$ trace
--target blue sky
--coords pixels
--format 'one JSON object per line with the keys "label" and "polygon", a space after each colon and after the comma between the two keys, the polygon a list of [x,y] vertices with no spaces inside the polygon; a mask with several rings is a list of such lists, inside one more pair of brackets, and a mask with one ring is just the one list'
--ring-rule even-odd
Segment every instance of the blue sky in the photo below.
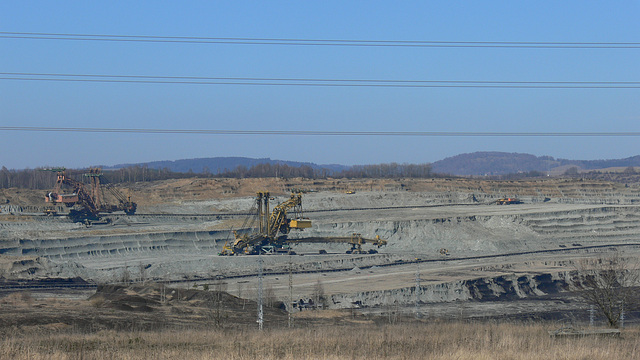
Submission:
{"label": "blue sky", "polygon": [[[0,126],[136,128],[242,130],[545,132],[640,132],[640,89],[515,89],[332,87],[53,82],[45,81],[0,80]],[[593,1],[466,1],[349,1],[188,1],[114,1],[108,2],[28,1],[0,2],[0,32],[11,32],[212,37],[445,41],[592,42],[640,42],[640,0],[611,2]],[[0,38],[0,72],[215,77],[495,81],[640,81],[640,49],[559,49],[359,47],[113,42]],[[122,134],[0,131],[3,142],[0,166],[19,168],[55,165],[69,167],[221,156],[265,157],[321,163],[362,164],[389,162],[425,163],[466,152],[483,151],[519,152],[575,159],[621,158],[640,154],[637,137],[594,138],[520,137],[360,137]]]}

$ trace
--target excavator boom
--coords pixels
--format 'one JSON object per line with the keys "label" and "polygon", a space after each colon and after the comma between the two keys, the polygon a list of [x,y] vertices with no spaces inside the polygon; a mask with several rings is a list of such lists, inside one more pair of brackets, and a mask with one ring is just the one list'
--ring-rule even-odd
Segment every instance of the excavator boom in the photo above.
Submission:
{"label": "excavator boom", "polygon": [[362,245],[369,244],[376,246],[379,248],[386,245],[388,241],[381,239],[378,235],[373,239],[362,238],[361,234],[354,233],[349,237],[311,237],[296,239],[287,239],[286,242],[290,244],[313,243],[339,243],[350,244],[352,245],[351,249],[346,252],[349,253],[375,253],[378,251],[372,250],[367,251],[362,250]]}
{"label": "excavator boom", "polygon": [[[251,234],[239,234],[234,231],[235,241],[231,246],[225,244],[220,255],[257,254],[264,252],[268,249],[280,251],[293,244],[308,243],[342,243],[351,245],[351,249],[346,253],[366,253],[362,249],[362,245],[369,244],[379,247],[386,245],[387,241],[377,236],[373,239],[367,239],[356,233],[348,237],[315,237],[292,239],[287,237],[291,229],[303,230],[311,227],[311,220],[302,218],[302,194],[292,194],[289,199],[279,204],[269,214],[269,202],[270,198],[268,192],[258,192],[256,197],[257,215],[259,222],[259,232]],[[295,219],[288,219],[287,214],[292,211],[295,215]],[[370,249],[368,253],[376,253]]]}
{"label": "excavator boom", "polygon": [[[126,198],[116,189],[110,184],[102,185],[100,180],[103,174],[99,168],[91,168],[88,173],[83,175],[89,179],[89,185],[71,178],[66,175],[66,169],[62,168],[48,169],[57,173],[57,180],[53,190],[45,195],[45,201],[53,204],[62,203],[69,207],[78,206],[80,210],[72,209],[68,215],[75,221],[82,221],[99,219],[99,213],[108,213],[121,210],[130,215],[135,213],[137,204]],[[105,202],[103,191],[105,187],[118,201],[117,205],[109,204]],[[70,188],[71,193],[62,194],[62,187]]]}
{"label": "excavator boom", "polygon": [[[272,212],[269,212],[269,206],[270,196],[269,192],[258,192],[256,197],[257,213],[259,228],[257,233],[249,234],[241,234],[235,233],[235,240],[232,246],[225,245],[221,255],[249,254],[260,253],[262,246],[270,246],[274,244],[281,245],[283,240],[292,228],[299,229],[309,228],[311,225],[310,220],[301,219],[302,213],[302,199],[301,194],[292,194],[288,200],[275,206]],[[298,219],[292,220],[288,219],[287,214],[292,210]]]}

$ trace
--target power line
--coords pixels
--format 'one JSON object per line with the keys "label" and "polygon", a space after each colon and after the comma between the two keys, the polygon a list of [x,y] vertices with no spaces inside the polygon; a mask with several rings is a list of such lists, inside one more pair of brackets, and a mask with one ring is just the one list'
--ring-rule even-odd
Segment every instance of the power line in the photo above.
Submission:
{"label": "power line", "polygon": [[126,75],[85,74],[43,73],[11,72],[0,72],[0,80],[43,81],[116,83],[167,84],[210,85],[258,85],[281,86],[310,86],[333,87],[390,87],[413,88],[498,88],[569,89],[633,89],[640,88],[640,82],[636,81],[495,81],[473,80],[412,80],[390,79],[340,79],[332,78],[328,79],[310,78],[269,78],[247,77],[212,77],[178,76]]}
{"label": "power line", "polygon": [[18,127],[2,126],[0,131],[43,132],[71,132],[94,133],[127,133],[150,134],[178,134],[201,135],[240,135],[291,136],[356,136],[417,137],[636,137],[640,136],[640,132],[623,131],[619,132],[434,132],[412,131],[332,131],[290,130],[226,130],[204,129],[160,129],[138,128],[95,128],[73,127],[30,127],[22,126]]}
{"label": "power line", "polygon": [[636,49],[640,48],[640,43],[636,42],[529,42],[507,41],[446,41],[380,40],[328,39],[273,38],[218,37],[167,36],[127,35],[97,34],[53,33],[25,32],[0,32],[0,38],[11,39],[67,40],[78,41],[138,42],[155,43],[184,43],[207,44],[254,45],[319,46],[383,47],[402,47],[477,48],[526,48],[549,49]]}
{"label": "power line", "polygon": [[79,74],[57,73],[38,73],[16,72],[0,72],[1,75],[49,76],[82,77],[127,78],[176,79],[215,80],[250,80],[273,81],[306,81],[367,82],[390,82],[413,83],[485,83],[508,84],[640,84],[640,81],[487,81],[465,80],[403,80],[381,79],[330,79],[308,78],[268,78],[246,77],[207,77],[185,76],[164,76],[142,75],[119,75],[97,74]]}

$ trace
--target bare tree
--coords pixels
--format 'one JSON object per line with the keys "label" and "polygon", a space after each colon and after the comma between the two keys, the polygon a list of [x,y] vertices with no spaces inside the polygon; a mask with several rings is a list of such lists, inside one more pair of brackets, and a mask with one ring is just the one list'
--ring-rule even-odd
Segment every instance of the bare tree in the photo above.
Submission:
{"label": "bare tree", "polygon": [[388,320],[389,324],[393,324],[397,323],[399,314],[399,305],[397,301],[398,300],[394,300],[392,304],[391,303],[386,305],[387,311]]}
{"label": "bare tree", "polygon": [[277,300],[275,294],[275,292],[272,285],[271,284],[267,284],[264,295],[265,306],[270,307],[274,307],[275,304]]}
{"label": "bare tree", "polygon": [[145,265],[141,262],[140,261],[138,266],[139,274],[139,281],[144,284],[146,280],[146,272],[147,266]]}
{"label": "bare tree", "polygon": [[166,285],[165,283],[161,283],[160,286],[160,301],[162,305],[166,305],[167,303],[167,298],[166,289],[167,291]]}
{"label": "bare tree", "polygon": [[125,266],[122,271],[120,278],[120,282],[126,285],[130,284],[131,282],[131,275],[127,265],[125,263]]}
{"label": "bare tree", "polygon": [[608,258],[600,258],[594,261],[583,261],[578,263],[578,282],[582,287],[581,296],[588,302],[594,305],[607,320],[609,326],[617,329],[623,312],[637,307],[640,293],[638,287],[640,279],[640,274],[637,262],[616,255]]}
{"label": "bare tree", "polygon": [[224,299],[227,288],[227,283],[219,280],[213,284],[213,291],[208,291],[208,287],[205,291],[207,291],[209,295],[209,311],[207,315],[209,319],[213,321],[216,328],[224,328],[224,321],[226,317],[224,309]]}
{"label": "bare tree", "polygon": [[244,283],[242,282],[238,282],[237,285],[237,297],[243,300],[243,311],[245,308],[247,299],[242,296],[246,295],[244,293]]}
{"label": "bare tree", "polygon": [[325,308],[327,304],[327,301],[324,290],[324,287],[320,279],[317,279],[317,281],[314,287],[312,295],[312,301],[315,303],[313,304],[316,309],[319,308]]}

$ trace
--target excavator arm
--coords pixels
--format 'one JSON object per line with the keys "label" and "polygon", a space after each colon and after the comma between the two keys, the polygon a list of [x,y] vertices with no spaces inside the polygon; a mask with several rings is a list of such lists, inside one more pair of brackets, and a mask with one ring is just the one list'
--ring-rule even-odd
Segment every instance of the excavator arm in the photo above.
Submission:
{"label": "excavator arm", "polygon": [[269,219],[268,236],[271,238],[275,238],[278,233],[288,234],[290,230],[290,225],[287,216],[287,212],[292,209],[296,210],[295,213],[301,213],[301,206],[302,202],[300,194],[292,194],[290,199],[274,207]]}
{"label": "excavator arm", "polygon": [[[239,234],[234,232],[235,239],[232,246],[225,245],[220,255],[232,255],[244,253],[252,253],[259,250],[259,247],[266,245],[281,244],[292,227],[301,229],[310,227],[310,221],[300,219],[302,212],[301,208],[302,202],[302,198],[301,194],[292,194],[288,200],[275,206],[272,212],[269,214],[269,202],[270,196],[268,192],[258,192],[256,197],[257,211],[257,215],[260,223],[258,232],[251,234]],[[292,220],[288,219],[287,214],[293,209],[297,216],[291,227]]]}
{"label": "excavator arm", "polygon": [[[54,189],[45,196],[45,201],[53,204],[62,203],[69,207],[79,204],[80,205],[87,210],[87,212],[94,216],[98,214],[98,207],[91,195],[86,189],[83,183],[68,177],[64,168],[57,169],[50,169],[58,174]],[[71,194],[61,194],[63,185],[71,189]]]}
{"label": "excavator arm", "polygon": [[[100,180],[102,174],[99,168],[91,168],[88,173],[84,175],[90,178],[91,185],[85,185],[84,183],[71,178],[66,175],[66,169],[62,168],[48,169],[46,170],[56,172],[57,176],[56,184],[53,190],[45,195],[45,201],[53,204],[62,203],[69,207],[72,207],[77,204],[82,208],[79,210],[72,209],[68,215],[75,221],[93,220],[98,219],[101,212],[112,212],[121,210],[130,215],[135,213],[137,205],[128,198],[126,198],[110,184],[101,187]],[[102,188],[106,187],[119,203],[118,205],[111,205],[104,202]],[[70,188],[72,192],[69,194],[61,194],[63,186]]]}
{"label": "excavator arm", "polygon": [[378,251],[373,250],[365,251],[362,249],[362,245],[369,244],[376,246],[379,248],[383,246],[387,245],[387,241],[382,239],[377,235],[372,239],[362,237],[361,234],[355,233],[348,237],[312,237],[296,239],[287,239],[286,242],[290,244],[315,243],[342,243],[351,244],[351,249],[346,252],[349,254],[353,253],[355,254],[374,253]]}
{"label": "excavator arm", "polygon": [[235,240],[231,248],[225,245],[224,250],[233,254],[239,254],[245,251],[249,246],[253,246],[258,245],[262,243],[267,239],[264,235],[258,234],[245,234],[239,235],[234,232],[235,236]]}
{"label": "excavator arm", "polygon": [[114,188],[113,184],[108,183],[104,187],[119,201],[118,209],[122,209],[127,215],[131,215],[135,214],[137,208],[137,204],[131,201],[131,197],[129,196],[125,197],[121,192]]}

